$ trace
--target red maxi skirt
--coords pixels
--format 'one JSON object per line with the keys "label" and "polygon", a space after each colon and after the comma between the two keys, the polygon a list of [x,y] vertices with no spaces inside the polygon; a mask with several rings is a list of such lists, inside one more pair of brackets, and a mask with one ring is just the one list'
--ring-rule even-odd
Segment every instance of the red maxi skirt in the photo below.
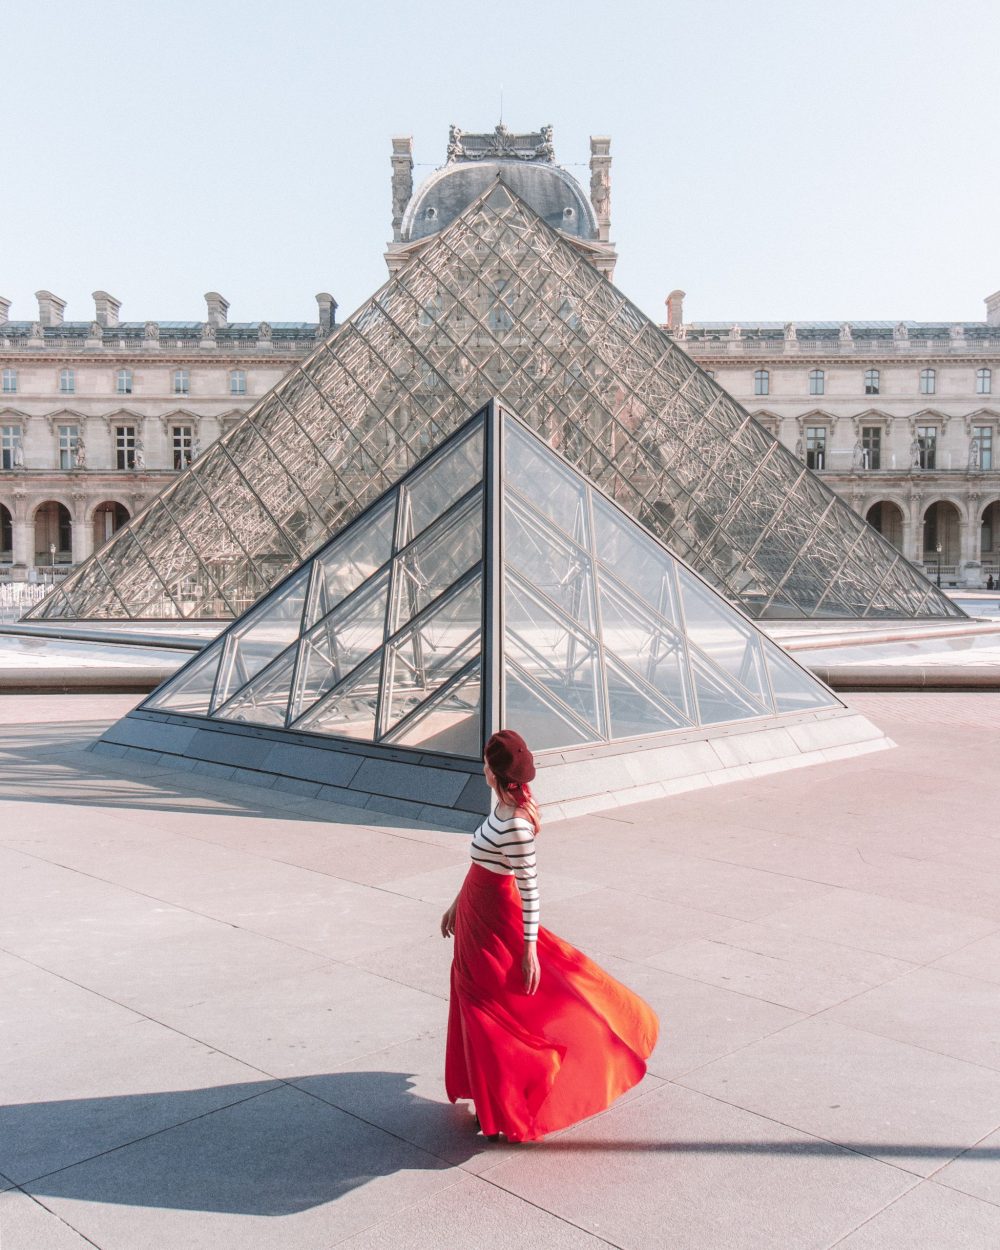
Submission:
{"label": "red maxi skirt", "polygon": [[571,945],[540,927],[537,948],[542,977],[535,996],[525,993],[522,970],[524,944],[521,905],[515,879],[472,864],[457,901],[445,1070],[446,1090],[449,1100],[473,1099],[483,1134],[503,1133],[510,1141],[531,1141],[601,1111],[641,1080],[658,1035],[658,1020],[651,1007]]}

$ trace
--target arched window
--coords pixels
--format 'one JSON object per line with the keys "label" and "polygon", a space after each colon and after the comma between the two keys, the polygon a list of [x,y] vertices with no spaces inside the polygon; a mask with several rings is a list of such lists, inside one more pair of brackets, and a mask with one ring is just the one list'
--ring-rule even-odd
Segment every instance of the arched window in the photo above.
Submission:
{"label": "arched window", "polygon": [[825,390],[825,375],[823,369],[815,369],[809,372],[809,391],[810,395],[823,395]]}
{"label": "arched window", "polygon": [[864,378],[864,391],[866,395],[878,395],[880,392],[880,370],[872,368],[865,371]]}
{"label": "arched window", "polygon": [[15,369],[11,368],[5,368],[2,372],[2,392],[8,394],[17,392],[17,373]]}
{"label": "arched window", "polygon": [[125,368],[117,370],[116,381],[116,387],[117,393],[127,395],[132,394],[133,388],[133,373],[131,369]]}
{"label": "arched window", "polygon": [[75,393],[75,371],[72,369],[64,369],[60,371],[59,380],[59,389],[61,393],[68,394]]}
{"label": "arched window", "polygon": [[230,394],[236,396],[241,396],[246,394],[247,386],[247,381],[246,372],[242,370],[233,370],[230,374]]}
{"label": "arched window", "polygon": [[173,375],[173,393],[177,395],[185,395],[189,394],[190,382],[189,370],[185,369],[176,369]]}
{"label": "arched window", "polygon": [[764,369],[755,370],[754,377],[754,394],[757,396],[765,396],[769,394],[769,372]]}
{"label": "arched window", "polygon": [[919,390],[921,394],[930,395],[934,394],[936,390],[936,371],[930,367],[921,371],[920,376]]}
{"label": "arched window", "polygon": [[12,515],[6,506],[0,504],[0,560],[8,562],[12,561],[13,536]]}
{"label": "arched window", "polygon": [[991,369],[987,367],[977,369],[976,378],[976,393],[983,395],[991,393]]}

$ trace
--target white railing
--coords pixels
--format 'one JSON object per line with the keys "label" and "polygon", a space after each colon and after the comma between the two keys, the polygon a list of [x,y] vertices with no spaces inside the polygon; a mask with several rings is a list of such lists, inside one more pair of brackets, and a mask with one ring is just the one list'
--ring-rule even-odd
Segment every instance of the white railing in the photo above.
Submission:
{"label": "white railing", "polygon": [[711,356],[798,355],[803,356],[928,355],[942,355],[972,357],[1000,355],[1000,336],[982,340],[928,340],[858,339],[849,341],[831,340],[738,339],[708,340],[681,338],[675,341],[692,357]]}
{"label": "white railing", "polygon": [[0,622],[11,623],[18,620],[37,603],[43,598],[52,586],[35,583],[0,581]]}

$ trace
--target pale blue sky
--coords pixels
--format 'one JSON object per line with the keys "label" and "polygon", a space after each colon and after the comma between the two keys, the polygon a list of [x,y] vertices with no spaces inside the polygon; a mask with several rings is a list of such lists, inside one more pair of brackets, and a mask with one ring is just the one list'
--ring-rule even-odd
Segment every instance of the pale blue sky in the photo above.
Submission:
{"label": "pale blue sky", "polygon": [[390,235],[390,135],[413,134],[418,178],[443,161],[449,121],[469,130],[493,128],[502,83],[505,119],[512,129],[554,124],[557,159],[586,181],[589,134],[612,135],[612,235],[621,251],[616,283],[658,321],[671,288],[686,289],[688,319],[982,319],[983,297],[1000,287],[997,50],[1000,45],[1000,0],[687,0],[482,4],[442,0],[413,4],[307,0],[3,1],[0,22],[5,50],[0,295],[13,299],[12,318],[34,319],[34,290],[47,287],[68,300],[67,318],[90,320],[93,289],[104,288],[123,300],[123,318],[200,320],[205,290],[218,289],[230,300],[232,320],[312,320],[317,290],[330,290],[346,316],[386,278],[381,253]]}

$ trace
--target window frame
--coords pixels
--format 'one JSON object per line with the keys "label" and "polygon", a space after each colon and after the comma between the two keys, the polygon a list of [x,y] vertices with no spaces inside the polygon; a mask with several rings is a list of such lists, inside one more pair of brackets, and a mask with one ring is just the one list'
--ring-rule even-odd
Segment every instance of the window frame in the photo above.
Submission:
{"label": "window frame", "polygon": [[134,388],[134,372],[131,368],[123,367],[116,370],[116,394],[121,395],[129,395],[133,394]]}
{"label": "window frame", "polygon": [[57,443],[58,467],[60,471],[71,471],[75,466],[75,452],[79,443],[80,427],[78,423],[58,423],[56,427]]}
{"label": "window frame", "polygon": [[2,371],[1,393],[6,394],[16,394],[18,390],[18,378],[17,369],[12,367],[5,367]]}
{"label": "window frame", "polygon": [[190,370],[185,368],[178,368],[173,371],[172,380],[172,394],[177,395],[190,395]]}
{"label": "window frame", "polygon": [[171,441],[174,471],[181,471],[186,468],[193,462],[194,426],[189,424],[177,424],[171,426]]}
{"label": "window frame", "polygon": [[0,467],[4,470],[11,470],[15,468],[15,453],[19,446],[23,450],[23,426],[18,423],[0,425]]}
{"label": "window frame", "polygon": [[983,471],[992,471],[994,456],[994,427],[990,425],[978,425],[972,427],[972,437],[979,439],[979,468]]}
{"label": "window frame", "polygon": [[876,368],[870,368],[864,371],[864,393],[867,395],[879,395],[881,383],[881,371]]}
{"label": "window frame", "polygon": [[920,470],[925,471],[936,471],[936,454],[938,442],[939,427],[935,425],[921,425],[916,427],[916,435],[919,451]]}
{"label": "window frame", "polygon": [[919,378],[919,393],[923,395],[932,395],[936,394],[936,369],[929,367],[921,370]]}
{"label": "window frame", "polygon": [[827,451],[830,432],[830,427],[824,423],[820,425],[806,426],[804,431],[806,455],[806,467],[814,471],[822,471],[826,469]]}
{"label": "window frame", "polygon": [[76,388],[75,369],[69,368],[65,368],[59,371],[59,394],[76,394]]}
{"label": "window frame", "polygon": [[231,396],[245,396],[247,393],[247,371],[236,369],[229,372],[229,392]]}
{"label": "window frame", "polygon": [[992,369],[984,366],[977,369],[975,382],[977,395],[988,395],[992,394]]}
{"label": "window frame", "polygon": [[866,471],[879,471],[881,467],[882,450],[884,429],[882,425],[862,425],[860,431],[860,440],[863,452],[867,459],[863,466]]}
{"label": "window frame", "polygon": [[758,369],[754,371],[753,379],[755,396],[768,396],[770,393],[770,372],[766,369]]}
{"label": "window frame", "polygon": [[114,428],[115,463],[116,471],[131,471],[135,470],[136,434],[137,428],[135,424],[115,423]]}
{"label": "window frame", "polygon": [[821,396],[825,394],[825,370],[817,368],[810,371],[808,376],[809,388],[809,394],[812,396]]}

